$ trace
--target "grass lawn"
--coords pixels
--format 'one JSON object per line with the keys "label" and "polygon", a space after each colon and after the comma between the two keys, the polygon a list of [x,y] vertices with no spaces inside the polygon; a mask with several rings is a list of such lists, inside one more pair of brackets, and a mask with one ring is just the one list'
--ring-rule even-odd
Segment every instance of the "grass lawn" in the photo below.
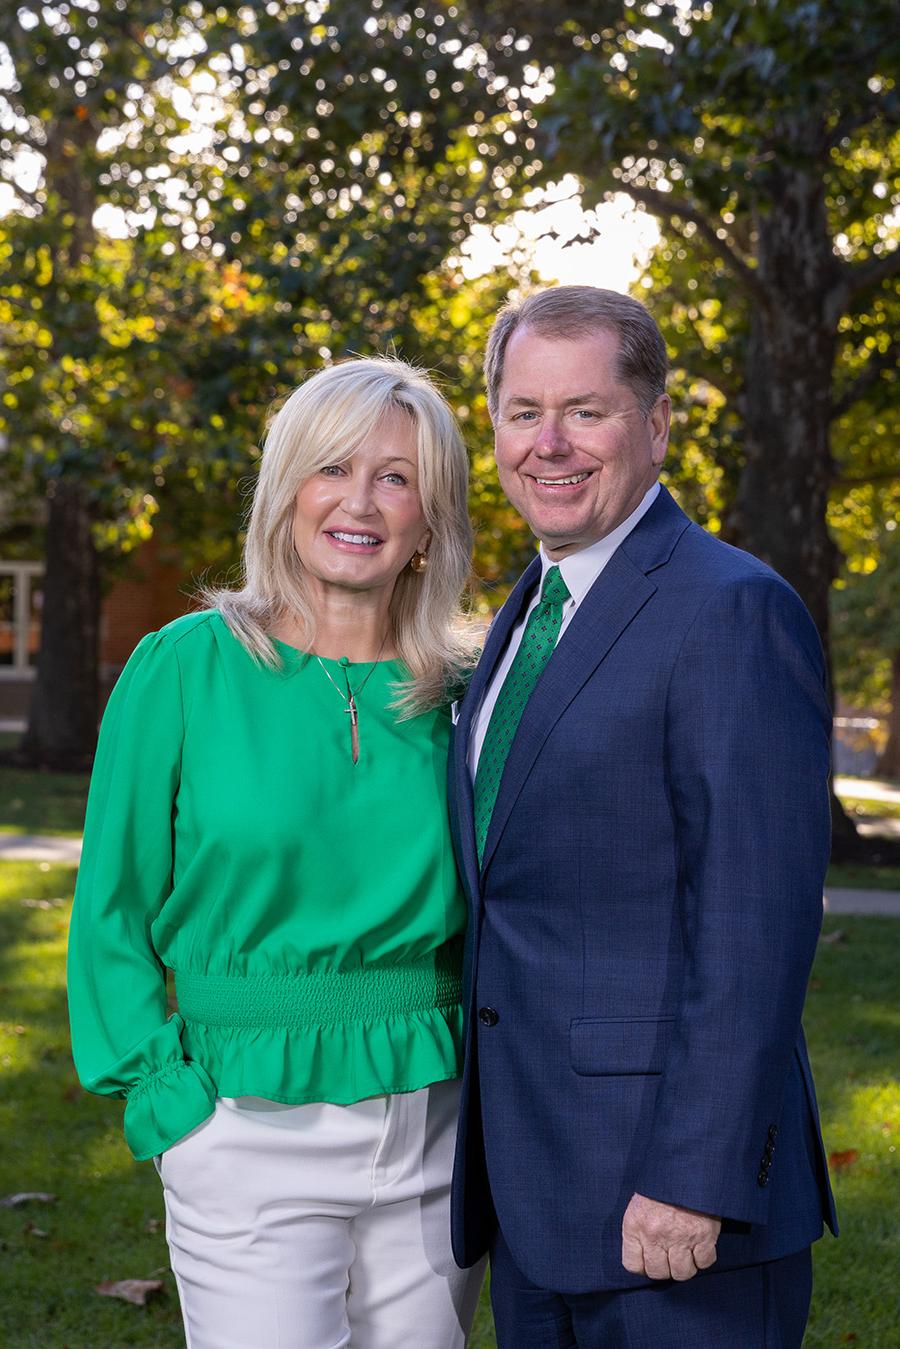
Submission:
{"label": "grass lawn", "polygon": [[88,778],[86,774],[41,772],[0,765],[0,832],[60,834],[78,837],[82,830],[87,792]]}
{"label": "grass lawn", "polygon": [[[31,1190],[55,1193],[56,1203],[0,1210],[3,1291],[0,1342],[7,1349],[116,1349],[134,1344],[168,1349],[183,1345],[173,1281],[168,1273],[159,1186],[153,1167],[133,1164],[120,1135],[121,1104],[88,1096],[77,1085],[68,1049],[63,962],[74,869],[64,865],[0,863],[0,1070],[0,1196]],[[900,922],[892,918],[835,918],[826,919],[826,932],[842,931],[841,940],[821,945],[810,992],[806,1022],[830,1151],[845,1155],[834,1177],[844,1230],[840,1243],[827,1238],[816,1247],[817,1288],[806,1349],[829,1349],[849,1342],[881,1349],[900,1343],[896,1270],[900,1267],[900,1185],[896,1147],[900,1141],[900,1021],[893,997],[900,943]],[[142,1308],[100,1297],[93,1289],[101,1280],[162,1278],[165,1292]],[[484,1302],[469,1349],[493,1349],[489,1310]]]}
{"label": "grass lawn", "polygon": [[900,866],[869,866],[853,864],[834,864],[829,868],[826,878],[826,889],[831,886],[840,888],[900,891]]}

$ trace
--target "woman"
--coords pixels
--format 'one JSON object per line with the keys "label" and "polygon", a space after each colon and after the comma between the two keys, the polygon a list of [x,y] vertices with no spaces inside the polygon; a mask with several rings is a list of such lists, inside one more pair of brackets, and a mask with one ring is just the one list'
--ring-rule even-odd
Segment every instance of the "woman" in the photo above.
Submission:
{"label": "woman", "polygon": [[[465,1344],[482,1274],[457,1270],[449,1250],[448,1198],[460,1064],[460,939],[465,917],[446,823],[445,778],[449,690],[472,659],[458,623],[458,601],[470,563],[466,454],[451,412],[424,374],[395,359],[352,360],[314,375],[288,398],[268,430],[246,543],[244,587],[143,639],[122,674],[105,715],[91,789],[70,943],[69,990],[76,1066],[87,1089],[126,1097],[125,1136],[137,1159],[154,1157],[165,1189],[168,1238],[190,1349],[443,1349]],[[174,969],[178,1012],[167,1016],[165,968]]]}

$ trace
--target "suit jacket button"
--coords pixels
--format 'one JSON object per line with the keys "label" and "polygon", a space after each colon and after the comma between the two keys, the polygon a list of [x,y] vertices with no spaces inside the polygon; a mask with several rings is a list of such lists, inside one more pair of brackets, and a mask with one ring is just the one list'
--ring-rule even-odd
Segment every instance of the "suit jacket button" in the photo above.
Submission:
{"label": "suit jacket button", "polygon": [[497,1012],[494,1008],[487,1006],[482,1006],[478,1012],[478,1017],[481,1024],[487,1027],[493,1027],[499,1022],[499,1016]]}
{"label": "suit jacket button", "polygon": [[770,1140],[774,1142],[778,1134],[778,1127],[775,1125],[771,1125],[768,1130],[768,1136]]}
{"label": "suit jacket button", "polygon": [[768,1171],[761,1168],[758,1174],[757,1181],[759,1186],[763,1188],[768,1185],[769,1179]]}
{"label": "suit jacket button", "polygon": [[774,1142],[770,1140],[765,1144],[765,1156],[770,1162],[776,1148]]}

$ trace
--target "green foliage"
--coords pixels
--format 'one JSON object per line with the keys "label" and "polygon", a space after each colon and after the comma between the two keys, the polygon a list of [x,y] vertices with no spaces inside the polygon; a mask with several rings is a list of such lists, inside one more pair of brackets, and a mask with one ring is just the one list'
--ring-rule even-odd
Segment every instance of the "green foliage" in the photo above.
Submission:
{"label": "green foliage", "polygon": [[720,533],[737,490],[743,458],[742,405],[743,395],[741,365],[746,334],[743,307],[735,306],[730,275],[723,260],[707,250],[700,268],[695,247],[677,237],[662,240],[652,255],[641,283],[641,299],[647,303],[663,333],[672,365],[669,388],[673,405],[671,438],[664,478],[690,516],[715,533]]}
{"label": "green foliage", "polygon": [[832,610],[840,690],[851,703],[878,711],[886,711],[890,701],[891,685],[891,663],[900,657],[900,558],[900,493],[898,489],[894,504],[896,513],[879,527],[871,527],[857,537],[844,575],[833,593]]}
{"label": "green foliage", "polygon": [[[44,493],[61,473],[77,478],[94,503],[97,545],[114,556],[150,534],[160,498],[189,562],[230,563],[267,406],[313,367],[348,353],[393,349],[430,366],[453,368],[454,400],[478,413],[476,384],[461,380],[448,341],[484,330],[478,297],[494,303],[497,286],[463,286],[441,263],[478,213],[487,189],[503,191],[476,158],[481,145],[499,133],[489,123],[494,104],[482,73],[461,62],[440,4],[415,21],[402,8],[337,0],[327,10],[307,2],[257,8],[198,3],[158,8],[147,5],[105,6],[95,13],[67,3],[29,15],[4,11],[0,28],[13,68],[1,154],[4,176],[14,179],[23,148],[41,157],[44,172],[34,193],[18,187],[19,209],[4,221],[0,238],[0,328],[8,339],[0,373],[0,426],[9,441],[8,461],[23,497]],[[128,237],[112,240],[97,228],[104,212]]]}
{"label": "green foliage", "polygon": [[[163,521],[188,567],[223,572],[234,563],[267,407],[321,361],[392,348],[441,372],[472,447],[478,569],[493,604],[531,554],[532,542],[498,492],[481,389],[480,352],[491,316],[516,276],[465,283],[448,260],[473,223],[516,206],[527,186],[575,173],[590,204],[623,188],[664,223],[666,237],[651,261],[645,293],[671,348],[677,409],[667,480],[692,516],[734,538],[734,508],[748,464],[748,417],[778,399],[767,381],[779,365],[750,360],[761,321],[801,279],[812,325],[834,330],[834,387],[806,387],[794,402],[828,409],[839,475],[829,519],[843,548],[855,551],[844,496],[897,470],[890,460],[895,304],[889,278],[898,187],[894,7],[745,0],[688,9],[672,0],[637,5],[572,3],[561,10],[528,0],[471,0],[454,7],[428,0],[413,9],[397,0],[286,0],[260,7],[189,0],[159,9],[144,1],[87,8],[72,4],[0,13],[0,40],[11,54],[0,143],[0,173],[21,185],[22,153],[37,154],[42,177],[0,224],[0,418],[9,480],[25,511],[64,472],[90,493],[107,570]],[[773,533],[802,540],[808,532],[772,519]],[[781,446],[767,473],[774,482],[788,461]],[[773,221],[787,232],[780,251],[771,249]],[[102,232],[100,221],[115,222],[120,239]]]}
{"label": "green foliage", "polygon": [[585,206],[624,190],[661,221],[666,236],[650,263],[645,296],[665,333],[674,365],[678,411],[669,479],[695,516],[767,555],[800,585],[813,567],[808,595],[822,622],[829,567],[822,515],[829,476],[828,425],[833,422],[842,478],[854,481],[889,470],[890,435],[872,431],[895,388],[897,231],[899,101],[895,79],[900,43],[893,4],[740,1],[689,7],[671,0],[640,4],[572,4],[560,10],[524,0],[472,0],[466,10],[492,61],[536,126],[536,182],[549,182],[571,172],[582,184]]}
{"label": "green foliage", "polygon": [[[124,553],[150,534],[157,503],[153,493],[174,453],[180,409],[173,385],[178,373],[177,348],[188,343],[190,311],[198,309],[206,276],[175,244],[165,196],[171,167],[158,171],[172,141],[190,132],[190,120],[175,109],[165,50],[180,35],[187,6],[163,14],[154,6],[138,4],[128,9],[108,5],[100,14],[69,4],[39,12],[3,10],[0,35],[10,54],[12,70],[2,151],[4,177],[15,179],[20,208],[4,220],[0,237],[0,327],[5,338],[0,368],[2,421],[15,484],[24,496],[51,494],[60,475],[78,481],[92,503],[98,548]],[[145,218],[126,240],[111,239],[96,229],[95,212],[113,207]],[[21,157],[26,151],[42,165],[41,182],[33,192],[21,187]],[[176,308],[176,275],[192,292],[192,304]]]}
{"label": "green foliage", "polygon": [[[766,399],[768,391],[747,383],[745,362],[750,310],[788,287],[794,278],[773,271],[762,230],[769,216],[801,211],[804,190],[818,182],[823,229],[835,242],[820,298],[843,314],[835,368],[835,405],[856,393],[889,397],[896,314],[887,260],[897,239],[895,214],[900,197],[896,150],[899,103],[894,77],[898,45],[894,6],[880,2],[862,9],[851,0],[829,5],[796,1],[776,5],[740,0],[690,11],[673,3],[608,8],[604,20],[595,13],[568,15],[539,50],[540,58],[553,66],[555,92],[537,111],[543,179],[571,171],[584,183],[586,204],[623,187],[663,221],[668,235],[650,266],[647,299],[664,327],[676,362],[693,379],[720,391],[722,416],[710,419],[705,401],[698,422],[700,438],[708,440],[711,420],[715,458],[733,494],[742,452],[739,425],[749,399]],[[797,250],[804,250],[809,222],[796,218]],[[798,270],[820,265],[801,251],[793,259]],[[528,6],[517,22],[529,31]]]}

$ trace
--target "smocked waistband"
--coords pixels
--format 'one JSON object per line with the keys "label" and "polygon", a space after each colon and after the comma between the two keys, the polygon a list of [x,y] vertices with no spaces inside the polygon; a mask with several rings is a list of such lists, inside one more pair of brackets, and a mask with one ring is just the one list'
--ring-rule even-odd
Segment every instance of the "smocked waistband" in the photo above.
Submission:
{"label": "smocked waistband", "polygon": [[420,959],[400,964],[321,973],[255,976],[203,974],[175,970],[178,1011],[185,1020],[208,1026],[300,1029],[354,1022],[380,1021],[435,1009],[452,1007],[461,1001],[462,940],[456,939]]}

